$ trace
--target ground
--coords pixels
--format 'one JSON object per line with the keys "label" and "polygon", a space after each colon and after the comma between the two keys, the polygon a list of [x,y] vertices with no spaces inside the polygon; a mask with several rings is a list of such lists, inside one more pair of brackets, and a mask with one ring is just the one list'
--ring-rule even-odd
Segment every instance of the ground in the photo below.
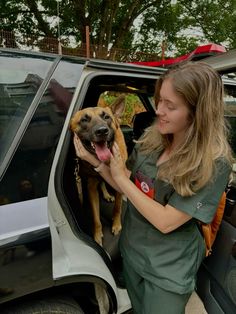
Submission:
{"label": "ground", "polygon": [[207,314],[207,313],[202,302],[196,293],[194,292],[191,297],[186,307],[186,309],[185,314]]}

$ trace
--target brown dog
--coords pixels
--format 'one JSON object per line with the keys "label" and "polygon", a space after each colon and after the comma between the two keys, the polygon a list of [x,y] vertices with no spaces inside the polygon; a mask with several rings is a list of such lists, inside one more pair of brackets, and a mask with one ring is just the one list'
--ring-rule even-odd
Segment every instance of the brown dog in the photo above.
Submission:
{"label": "brown dog", "polygon": [[[97,156],[97,158],[103,162],[109,162],[111,152],[110,150],[115,140],[120,149],[121,155],[124,161],[127,159],[127,150],[123,134],[120,128],[119,119],[124,109],[124,98],[118,98],[111,108],[107,107],[103,108],[99,107],[91,107],[83,109],[75,113],[71,120],[70,126],[72,131],[77,134],[86,149],[91,153]],[[98,187],[100,186],[104,198],[108,201],[115,201],[113,211],[112,234],[117,235],[121,229],[121,217],[122,195],[116,191],[115,198],[108,193],[105,183],[99,173],[94,170],[92,166],[85,161],[81,160],[80,173],[81,175],[86,177],[88,181],[88,194],[93,214],[94,224],[94,240],[102,246],[102,239],[103,235],[101,222],[100,219],[100,213],[99,194]]]}

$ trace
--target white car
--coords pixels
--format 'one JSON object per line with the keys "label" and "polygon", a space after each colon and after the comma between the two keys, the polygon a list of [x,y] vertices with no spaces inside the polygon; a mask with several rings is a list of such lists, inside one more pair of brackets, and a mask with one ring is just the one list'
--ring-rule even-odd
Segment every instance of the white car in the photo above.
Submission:
{"label": "white car", "polygon": [[[102,200],[101,210],[104,238],[102,247],[95,242],[92,235],[91,214],[85,191],[83,206],[80,202],[74,174],[76,163],[69,123],[74,112],[88,106],[101,106],[124,94],[126,98],[126,110],[123,116],[121,125],[130,154],[133,147],[133,139],[140,135],[148,123],[142,112],[147,112],[150,119],[155,116],[153,97],[155,81],[165,69],[91,59],[92,60],[56,55],[25,52],[0,48],[0,224],[0,313],[35,313],[40,310],[49,313],[97,313],[103,309],[105,313],[131,313],[132,309],[122,277],[121,257],[118,248],[119,236],[111,235],[111,217],[112,205]],[[197,290],[209,314],[224,313],[230,314],[236,313],[236,261],[235,257],[236,225],[236,200],[235,185],[232,184],[229,190],[224,220],[211,256],[205,260],[198,276]],[[229,120],[232,124],[232,146],[236,153],[236,83],[234,79],[224,79],[227,92],[227,105],[230,110]]]}

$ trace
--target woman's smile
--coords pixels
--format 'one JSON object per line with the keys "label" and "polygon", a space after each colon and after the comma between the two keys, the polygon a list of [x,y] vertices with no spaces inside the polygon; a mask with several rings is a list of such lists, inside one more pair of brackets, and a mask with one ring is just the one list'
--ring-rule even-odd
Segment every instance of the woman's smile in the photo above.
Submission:
{"label": "woman's smile", "polygon": [[169,123],[169,121],[163,119],[159,117],[158,116],[157,122],[157,126],[160,132],[161,132],[161,129],[167,127]]}

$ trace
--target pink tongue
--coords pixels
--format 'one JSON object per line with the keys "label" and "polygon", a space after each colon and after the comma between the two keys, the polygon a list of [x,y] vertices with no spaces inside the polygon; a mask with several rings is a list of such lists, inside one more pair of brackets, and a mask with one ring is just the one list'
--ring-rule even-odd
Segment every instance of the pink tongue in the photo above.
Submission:
{"label": "pink tongue", "polygon": [[99,145],[95,143],[94,142],[95,149],[97,156],[100,161],[106,161],[110,159],[111,153],[110,151],[105,144],[103,145]]}

